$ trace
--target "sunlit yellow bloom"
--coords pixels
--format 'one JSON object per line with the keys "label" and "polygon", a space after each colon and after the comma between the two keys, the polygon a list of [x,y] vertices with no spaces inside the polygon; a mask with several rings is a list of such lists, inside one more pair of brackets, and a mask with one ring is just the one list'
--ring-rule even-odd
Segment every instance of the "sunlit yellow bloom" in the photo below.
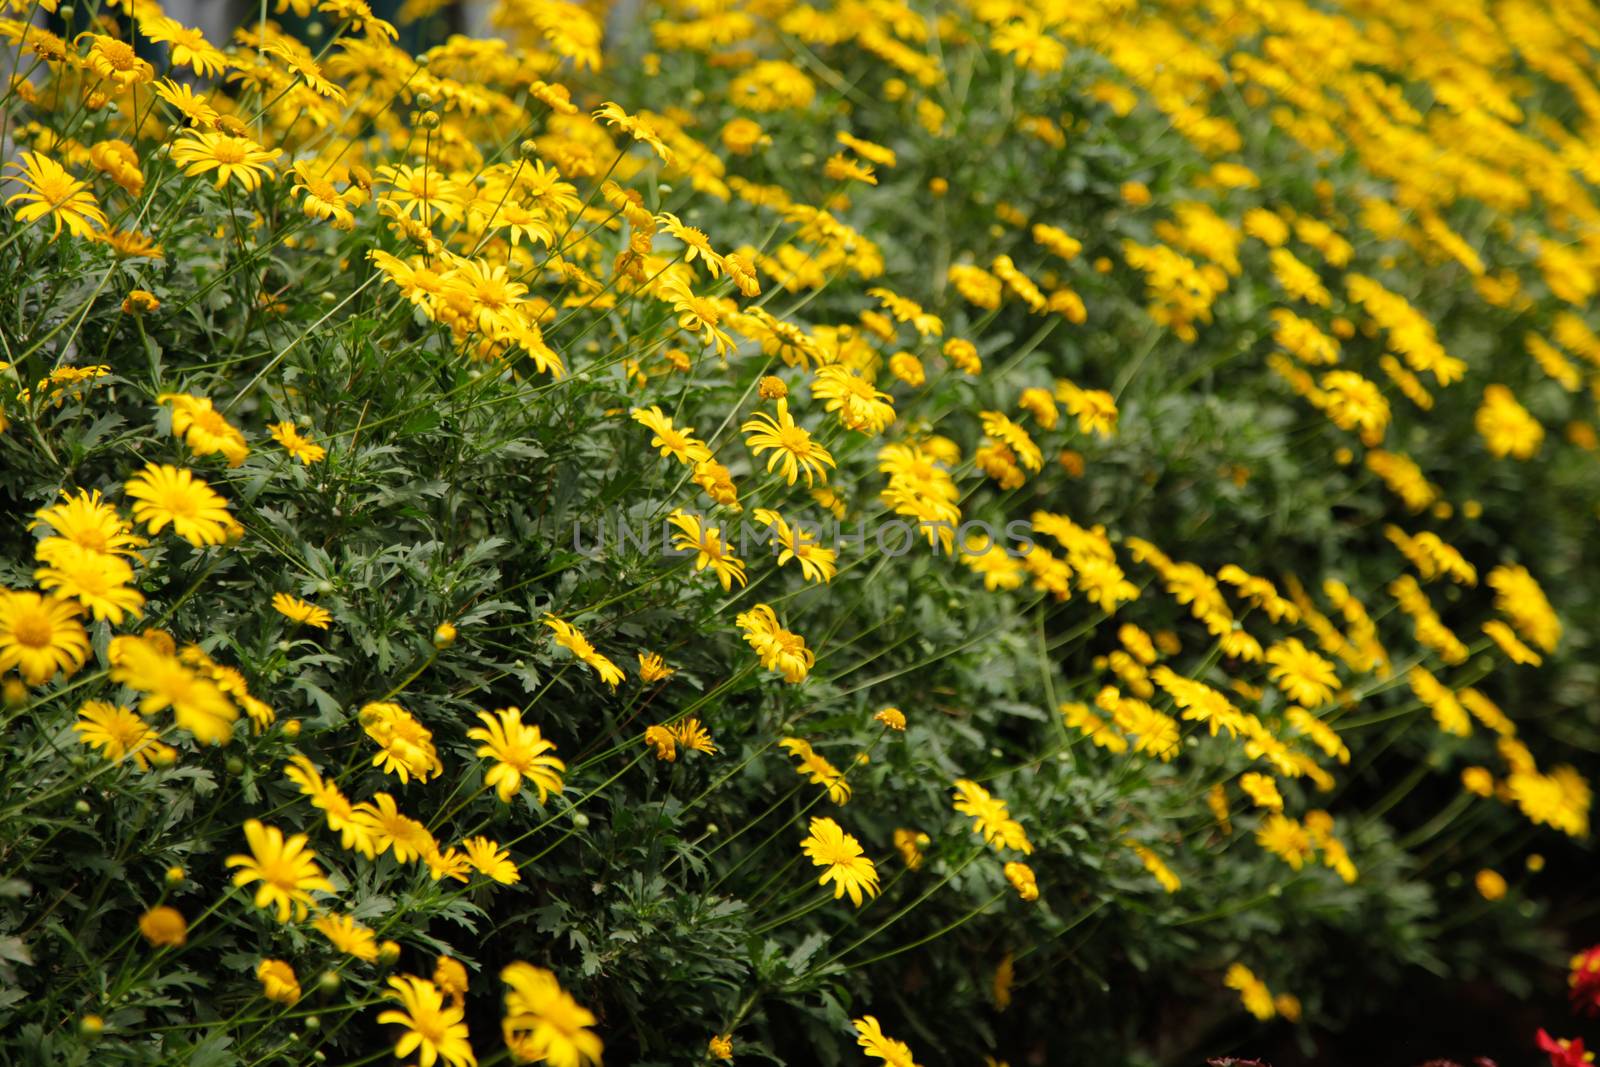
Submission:
{"label": "sunlit yellow bloom", "polygon": [[387,979],[390,990],[384,997],[399,1001],[402,1007],[388,1009],[377,1016],[377,1023],[399,1025],[403,1030],[395,1045],[394,1054],[398,1060],[417,1054],[420,1067],[432,1067],[441,1060],[450,1067],[474,1067],[477,1061],[469,1042],[469,1033],[462,1006],[445,1004],[443,992],[431,981],[411,975],[399,975]]}
{"label": "sunlit yellow bloom", "polygon": [[51,562],[53,549],[65,543],[74,545],[88,551],[139,559],[137,548],[149,543],[132,533],[130,527],[113,506],[103,500],[99,491],[78,491],[75,495],[62,490],[62,501],[39,510],[30,529],[42,524],[49,526],[58,536],[43,540],[36,549],[36,557],[42,562]]}
{"label": "sunlit yellow bloom", "polygon": [[665,680],[676,673],[675,669],[667,666],[659,654],[640,652],[638,656],[640,676],[641,680],[647,684]]}
{"label": "sunlit yellow bloom", "polygon": [[359,188],[353,186],[343,191],[339,190],[329,178],[312,164],[298,160],[290,168],[295,187],[301,197],[301,211],[308,218],[328,221],[335,230],[352,231],[356,223],[350,207],[364,203],[365,195]]}
{"label": "sunlit yellow bloom", "polygon": [[494,788],[500,801],[509,803],[521,788],[524,778],[533,784],[543,805],[551,792],[559,793],[563,787],[561,775],[566,764],[549,753],[555,750],[556,744],[542,737],[539,726],[523,724],[519,708],[509,707],[492,713],[478,712],[478,718],[485,725],[467,730],[467,738],[484,742],[474,754],[495,761],[483,779],[486,787]]}
{"label": "sunlit yellow bloom", "polygon": [[552,1067],[583,1067],[601,1062],[603,1043],[590,1029],[597,1021],[594,1014],[580,1006],[572,996],[561,988],[557,977],[550,971],[519,961],[507,966],[501,973],[501,978],[510,988],[506,995],[503,1029],[507,1046],[515,1060],[526,1063],[545,1061]]}
{"label": "sunlit yellow bloom", "polygon": [[357,817],[355,808],[333,781],[323,778],[314,764],[302,754],[293,755],[284,770],[285,776],[296,785],[302,794],[309,797],[314,807],[324,812],[328,830],[341,834],[341,848],[358,851],[370,858],[377,854],[377,847],[369,830]]}
{"label": "sunlit yellow bloom", "polygon": [[285,421],[268,425],[269,434],[281,447],[304,466],[323,461],[327,453],[325,448],[314,443],[291,422]]}
{"label": "sunlit yellow bloom", "polygon": [[214,408],[209,398],[187,394],[165,393],[157,397],[158,403],[172,404],[172,429],[175,434],[184,438],[187,445],[198,457],[220,452],[227,460],[230,467],[236,467],[242,463],[250,451],[242,433],[228,422],[224,415]]}
{"label": "sunlit yellow bloom", "polygon": [[123,558],[90,550],[69,541],[51,549],[49,563],[34,572],[34,577],[42,590],[75,600],[96,618],[120,625],[126,615],[141,616],[144,596],[127,584],[133,580],[133,570]]}
{"label": "sunlit yellow bloom", "polygon": [[657,724],[647,727],[644,736],[644,740],[647,746],[653,748],[657,759],[668,762],[676,761],[676,737],[671,727]]}
{"label": "sunlit yellow bloom", "polygon": [[219,189],[234,180],[245,191],[252,192],[259,188],[263,177],[271,174],[273,161],[282,154],[280,149],[267,149],[249,138],[216,131],[190,131],[180,136],[171,146],[171,159],[184,168],[185,174],[195,177],[216,171],[215,187]]}
{"label": "sunlit yellow bloom", "polygon": [[1522,636],[1548,653],[1554,652],[1562,636],[1562,625],[1537,581],[1526,567],[1514,564],[1500,564],[1488,574],[1487,583],[1495,592],[1495,609],[1507,617]]}
{"label": "sunlit yellow bloom", "polygon": [[844,131],[838,131],[835,136],[838,142],[853,150],[856,154],[878,165],[892,168],[897,165],[896,153],[891,149],[868,140],[858,138]]}
{"label": "sunlit yellow bloom", "polygon": [[1273,777],[1255,772],[1248,772],[1240,777],[1240,786],[1251,799],[1255,806],[1277,812],[1281,812],[1283,808],[1283,800]]}
{"label": "sunlit yellow bloom", "polygon": [[623,672],[609,658],[599,653],[583,634],[575,626],[547,613],[542,622],[554,632],[556,643],[569,650],[598,674],[604,682],[614,689],[624,678]]}
{"label": "sunlit yellow bloom", "polygon": [[1496,619],[1485,622],[1481,630],[1492,639],[1505,655],[1515,663],[1536,666],[1542,664],[1542,657],[1536,652],[1520,641],[1510,627],[1502,621]]}
{"label": "sunlit yellow bloom", "polygon": [[217,682],[191,667],[153,641],[135,637],[120,637],[113,640],[111,651],[112,680],[129,686],[143,693],[138,710],[147,717],[170,707],[178,726],[190,732],[201,744],[228,744],[232,737],[232,729],[239,713]]}
{"label": "sunlit yellow bloom", "polygon": [[164,79],[153,85],[154,93],[195,126],[206,130],[216,125],[220,116],[206,96],[197,95],[189,84],[176,82],[170,79]]}
{"label": "sunlit yellow bloom", "polygon": [[1300,870],[1304,862],[1314,854],[1310,837],[1300,822],[1280,814],[1274,813],[1265,819],[1256,833],[1256,841],[1262,848],[1279,856],[1295,870]]}
{"label": "sunlit yellow bloom", "polygon": [[804,579],[809,582],[824,583],[831,581],[837,572],[837,550],[823,547],[818,543],[818,530],[792,526],[776,512],[769,509],[756,509],[752,516],[758,521],[772,528],[778,544],[778,562],[781,567],[792,561],[798,562]]}
{"label": "sunlit yellow bloom", "polygon": [[689,431],[676,428],[671,419],[662,412],[659,407],[654,405],[643,409],[634,409],[629,416],[652,431],[651,446],[659,449],[662,456],[671,456],[680,462],[692,465],[711,458],[711,451]]}
{"label": "sunlit yellow bloom", "polygon": [[435,847],[424,854],[423,858],[429,869],[431,879],[436,882],[448,877],[466,884],[469,880],[472,866],[466,854],[453,847],[442,851]]}
{"label": "sunlit yellow bloom", "polygon": [[802,852],[817,866],[825,869],[817,881],[820,886],[833,882],[835,900],[848,893],[854,905],[860,908],[864,897],[871,898],[878,894],[878,875],[873,861],[865,856],[857,839],[842,830],[838,823],[829,818],[813,817],[809,823],[809,835],[802,841]]}
{"label": "sunlit yellow bloom", "polygon": [[135,501],[132,511],[134,519],[145,524],[151,533],[157,533],[170,524],[176,534],[197,547],[222,544],[228,539],[236,527],[227,502],[204,482],[187,470],[153,463],[125,483],[124,492]]}
{"label": "sunlit yellow bloom", "polygon": [[1026,855],[1032,853],[1033,848],[1022,825],[1010,816],[1007,804],[1003,799],[994,796],[976,782],[968,779],[959,779],[954,784],[956,794],[953,806],[956,811],[973,818],[973,831],[981,835],[985,841],[998,851],[1004,848],[1014,849]]}
{"label": "sunlit yellow bloom", "polygon": [[815,655],[807,648],[803,637],[785,629],[780,625],[772,608],[765,604],[759,604],[737,616],[736,623],[744,632],[744,638],[755,651],[766,669],[779,673],[791,684],[798,684],[804,680],[815,661]]}
{"label": "sunlit yellow bloom", "polygon": [[872,383],[848,367],[832,364],[817,369],[811,384],[812,397],[825,401],[825,410],[836,413],[842,425],[849,429],[868,434],[880,434],[894,421],[895,413],[890,396],[874,388]]}
{"label": "sunlit yellow bloom", "polygon": [[843,153],[836,153],[827,158],[824,165],[823,176],[832,181],[855,181],[874,186],[879,183],[871,165],[852,159]]}
{"label": "sunlit yellow bloom", "polygon": [[332,618],[331,614],[324,609],[286,593],[280,592],[273,595],[272,606],[277,612],[290,620],[316,628],[325,630],[329,628]]}
{"label": "sunlit yellow bloom", "polygon": [[154,76],[153,66],[137,55],[133,47],[127,43],[105,35],[86,33],[80,35],[77,40],[88,39],[91,45],[84,59],[88,67],[99,77],[123,87],[150,82]]}
{"label": "sunlit yellow bloom", "polygon": [[694,569],[697,571],[710,568],[717,577],[724,590],[729,590],[736,580],[740,586],[746,585],[745,566],[733,553],[725,541],[721,527],[704,523],[701,518],[680,508],[672,510],[667,519],[679,532],[673,535],[673,547],[678,550],[695,552]]}
{"label": "sunlit yellow bloom", "polygon": [[370,841],[374,857],[392,849],[396,860],[402,864],[432,856],[438,851],[436,842],[424,824],[402,813],[393,797],[386,792],[379,792],[369,801],[360,802],[354,806],[354,818]]}
{"label": "sunlit yellow bloom", "polygon": [[302,919],[317,905],[311,893],[318,891],[332,893],[334,888],[317,865],[315,853],[309,849],[307,836],[299,833],[286,839],[280,830],[252,819],[243,824],[251,855],[231,855],[225,860],[226,867],[240,867],[232,879],[237,887],[259,882],[254,897],[257,908],[272,908],[279,923]]}
{"label": "sunlit yellow bloom", "polygon": [[787,737],[780,740],[779,745],[797,760],[796,773],[807,777],[811,783],[823,786],[826,793],[834,803],[842,805],[849,801],[852,791],[843,773],[824,757],[814,751],[809,743],[799,738]]}
{"label": "sunlit yellow bloom", "polygon": [[25,189],[6,199],[7,205],[21,202],[15,213],[18,223],[28,223],[48,216],[54,224],[53,238],[59,237],[63,224],[73,236],[88,237],[108,227],[107,219],[86,182],[75,179],[59,164],[40,153],[23,151],[20,163],[7,163],[20,171],[12,178]]}
{"label": "sunlit yellow bloom", "polygon": [[722,257],[713,249],[707,236],[702,230],[686,225],[672,212],[661,212],[656,219],[667,233],[684,244],[683,261],[687,263],[702,262],[712,277],[720,277],[724,266]]}
{"label": "sunlit yellow bloom", "polygon": [[380,751],[372,760],[372,765],[394,774],[405,784],[412,776],[423,782],[443,771],[430,731],[410,713],[398,705],[390,702],[377,702],[364,705],[358,716],[364,732],[379,746]]}
{"label": "sunlit yellow bloom", "polygon": [[920,1067],[914,1061],[914,1054],[907,1044],[884,1034],[877,1019],[872,1014],[851,1021],[858,1034],[857,1042],[867,1057],[883,1060],[883,1067]]}
{"label": "sunlit yellow bloom", "polygon": [[337,951],[366,962],[374,962],[379,958],[380,952],[374,931],[356,920],[352,916],[336,913],[328,913],[317,917],[313,922],[314,929],[323,934]]}
{"label": "sunlit yellow bloom", "polygon": [[42,685],[58,672],[70,676],[83,665],[89,650],[88,637],[79,619],[82,612],[77,604],[59,597],[44,597],[37,593],[0,590],[0,673],[16,667],[28,685]]}
{"label": "sunlit yellow bloom", "polygon": [[1509,456],[1519,460],[1528,460],[1539,450],[1544,438],[1543,426],[1518,401],[1509,388],[1499,384],[1491,384],[1484,389],[1482,404],[1476,413],[1474,425],[1491,453],[1497,457]]}
{"label": "sunlit yellow bloom", "polygon": [[1022,465],[1030,471],[1038,472],[1042,467],[1042,453],[1031,437],[1023,427],[1013,422],[1002,413],[994,411],[982,411],[980,415],[984,433],[1010,448]]}
{"label": "sunlit yellow bloom", "polygon": [[107,760],[132,759],[141,770],[173,762],[177,754],[175,749],[159,741],[159,734],[131,709],[98,700],[89,700],[80,707],[74,729],[84,744],[97,748]]}
{"label": "sunlit yellow bloom", "polygon": [[1286,638],[1267,649],[1265,659],[1270,666],[1268,675],[1292,701],[1314,710],[1332,699],[1338,680],[1333,664],[1309,649],[1296,638]]}
{"label": "sunlit yellow bloom", "polygon": [[466,838],[461,844],[470,864],[481,873],[501,884],[514,884],[520,880],[520,873],[516,864],[505,849],[496,842],[484,836]]}
{"label": "sunlit yellow bloom", "polygon": [[815,475],[826,481],[825,467],[834,466],[834,461],[827,449],[813,440],[810,432],[799,426],[789,412],[787,400],[780,397],[776,402],[776,418],[758,410],[741,428],[752,452],[757,457],[770,449],[774,453],[768,458],[767,469],[770,473],[781,461],[783,476],[789,485],[795,484],[798,473],[803,472],[809,488]]}
{"label": "sunlit yellow bloom", "polygon": [[652,123],[644,117],[630,115],[614,102],[607,101],[594,112],[594,117],[607,125],[620,129],[635,140],[645,144],[652,149],[662,162],[671,165],[673,161],[673,155]]}
{"label": "sunlit yellow bloom", "polygon": [[138,30],[152,41],[169,44],[171,63],[176,66],[188,66],[197,74],[203,77],[221,73],[227,65],[227,57],[206,39],[200,30],[185,26],[173,19],[160,16],[140,18]]}

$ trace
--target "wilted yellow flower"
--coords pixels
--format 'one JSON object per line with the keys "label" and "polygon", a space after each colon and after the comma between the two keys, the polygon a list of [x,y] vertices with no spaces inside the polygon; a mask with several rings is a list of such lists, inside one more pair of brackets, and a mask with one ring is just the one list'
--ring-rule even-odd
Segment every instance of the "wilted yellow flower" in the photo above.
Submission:
{"label": "wilted yellow flower", "polygon": [[301,998],[302,992],[294,971],[289,963],[276,959],[263,959],[258,965],[256,973],[262,987],[263,995],[271,1000],[287,1004],[293,1004]]}

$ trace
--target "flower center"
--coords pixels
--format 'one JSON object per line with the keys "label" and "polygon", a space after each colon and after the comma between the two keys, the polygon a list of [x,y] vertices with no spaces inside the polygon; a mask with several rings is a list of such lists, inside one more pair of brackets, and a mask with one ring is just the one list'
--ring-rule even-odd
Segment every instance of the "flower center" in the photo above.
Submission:
{"label": "flower center", "polygon": [[119,70],[128,70],[133,68],[138,61],[135,53],[132,48],[124,42],[102,42],[102,54],[112,66]]}
{"label": "flower center", "polygon": [[195,518],[198,512],[197,502],[192,495],[185,493],[168,494],[167,499],[163,502],[167,511],[177,518],[191,519]]}
{"label": "flower center", "polygon": [[212,410],[197,412],[194,416],[194,423],[208,433],[214,436],[224,437],[229,436],[230,425],[220,412]]}
{"label": "flower center", "polygon": [[781,428],[778,436],[782,447],[786,450],[797,455],[807,455],[810,450],[810,435],[808,431],[798,426]]}
{"label": "flower center", "polygon": [[29,648],[40,649],[47,648],[51,643],[54,632],[54,628],[49,618],[42,613],[23,614],[12,626],[13,638],[20,644]]}

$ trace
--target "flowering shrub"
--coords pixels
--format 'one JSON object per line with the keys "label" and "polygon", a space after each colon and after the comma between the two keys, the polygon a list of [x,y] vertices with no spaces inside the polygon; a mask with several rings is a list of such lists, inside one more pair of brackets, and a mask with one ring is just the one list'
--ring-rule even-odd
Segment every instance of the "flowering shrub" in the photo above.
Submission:
{"label": "flowering shrub", "polygon": [[1596,733],[1593,643],[1600,342],[1589,306],[1600,282],[1595,11],[1590,4],[1021,3],[653,3],[631,14],[549,0],[501,0],[490,40],[444,35],[440,2],[406,0],[396,29],[358,0],[281,0],[215,43],[146,1],[3,0],[0,36],[18,62],[0,104],[7,167],[0,227],[0,722],[0,1033],[36,1063],[611,1062],[1173,1062],[1223,1050],[1255,1020],[1332,1031],[1419,974],[1519,978],[1560,960],[1539,902],[1586,858]]}

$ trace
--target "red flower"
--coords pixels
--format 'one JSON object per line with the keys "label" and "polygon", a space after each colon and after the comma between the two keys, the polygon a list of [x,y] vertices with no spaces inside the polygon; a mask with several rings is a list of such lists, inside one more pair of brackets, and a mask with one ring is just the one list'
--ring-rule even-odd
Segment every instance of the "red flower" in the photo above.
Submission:
{"label": "red flower", "polygon": [[1581,1012],[1592,1016],[1600,1012],[1600,945],[1596,945],[1571,959],[1569,979],[1570,991],[1574,1011]]}
{"label": "red flower", "polygon": [[1549,1054],[1550,1067],[1586,1067],[1593,1062],[1593,1052],[1585,1052],[1583,1039],[1554,1039],[1542,1027],[1537,1033],[1537,1042],[1540,1049]]}

